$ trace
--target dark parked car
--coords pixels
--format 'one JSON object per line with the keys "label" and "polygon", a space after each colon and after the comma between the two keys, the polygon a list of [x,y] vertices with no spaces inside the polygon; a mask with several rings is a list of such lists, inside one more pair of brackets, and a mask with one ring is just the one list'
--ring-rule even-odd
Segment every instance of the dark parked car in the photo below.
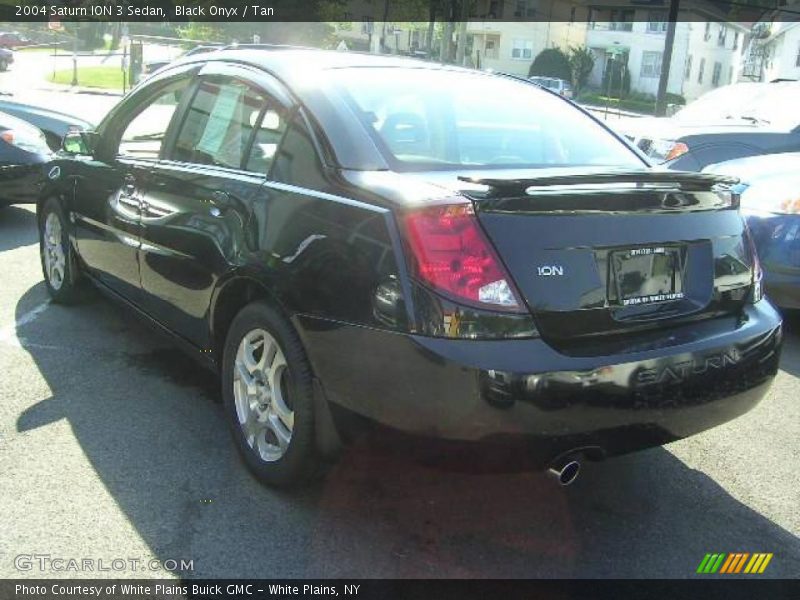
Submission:
{"label": "dark parked car", "polygon": [[56,151],[60,149],[64,136],[69,132],[94,129],[95,125],[87,121],[65,113],[42,107],[14,102],[0,98],[0,111],[32,124],[43,132],[51,150]]}
{"label": "dark parked car", "polygon": [[8,70],[8,68],[14,61],[14,54],[12,50],[5,48],[0,47],[0,72],[4,72]]}
{"label": "dark parked car", "polygon": [[31,41],[24,35],[18,32],[0,32],[0,48],[13,48],[30,45]]}
{"label": "dark parked car", "polygon": [[580,457],[595,459],[670,442],[744,414],[762,398],[777,370],[781,337],[780,315],[761,295],[759,274],[735,199],[720,176],[652,170],[630,147],[589,115],[554,93],[510,78],[400,58],[321,51],[240,49],[193,57],[172,64],[136,88],[103,120],[96,133],[70,134],[50,176],[38,207],[42,260],[47,288],[55,301],[72,302],[82,277],[144,316],[208,366],[221,372],[224,403],[236,444],[248,466],[266,483],[285,484],[302,480],[355,424],[373,421],[406,433],[488,453],[520,446],[513,454],[552,468],[566,484],[575,477]]}
{"label": "dark parked car", "polygon": [[739,159],[711,166],[706,169],[714,173],[733,175],[742,178],[741,191],[742,209],[753,237],[764,273],[765,289],[770,299],[779,306],[791,309],[800,309],[800,153],[787,153]]}
{"label": "dark parked car", "polygon": [[51,152],[41,131],[28,123],[0,111],[0,207],[16,203],[35,203],[41,191],[41,184],[45,167],[51,158]]}
{"label": "dark parked car", "polygon": [[800,82],[777,82],[773,83],[738,83],[722,87],[707,93],[669,118],[651,118],[629,119],[619,129],[654,162],[664,162],[668,168],[678,170],[701,170],[708,165],[755,155],[800,151],[800,113],[796,108],[800,103]]}

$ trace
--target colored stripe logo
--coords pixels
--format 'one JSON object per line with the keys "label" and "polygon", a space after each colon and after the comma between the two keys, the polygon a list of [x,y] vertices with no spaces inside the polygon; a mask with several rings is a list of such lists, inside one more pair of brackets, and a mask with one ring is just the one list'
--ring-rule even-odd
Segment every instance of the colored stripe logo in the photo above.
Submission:
{"label": "colored stripe logo", "polygon": [[707,553],[699,565],[696,571],[699,574],[738,574],[742,573],[747,574],[760,574],[764,572],[773,556],[773,553]]}

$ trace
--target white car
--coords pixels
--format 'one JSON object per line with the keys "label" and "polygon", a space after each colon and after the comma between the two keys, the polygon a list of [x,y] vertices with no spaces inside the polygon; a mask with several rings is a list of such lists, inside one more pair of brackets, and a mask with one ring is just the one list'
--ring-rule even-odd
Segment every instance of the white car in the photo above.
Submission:
{"label": "white car", "polygon": [[727,85],[708,92],[670,117],[646,117],[622,119],[612,125],[652,160],[678,170],[700,170],[707,165],[743,157],[763,154],[800,151],[800,118],[796,109],[800,98],[800,82],[753,83],[749,82]]}
{"label": "white car", "polygon": [[573,98],[573,91],[570,83],[562,79],[552,77],[536,76],[531,76],[528,80],[540,86],[548,89],[568,98]]}

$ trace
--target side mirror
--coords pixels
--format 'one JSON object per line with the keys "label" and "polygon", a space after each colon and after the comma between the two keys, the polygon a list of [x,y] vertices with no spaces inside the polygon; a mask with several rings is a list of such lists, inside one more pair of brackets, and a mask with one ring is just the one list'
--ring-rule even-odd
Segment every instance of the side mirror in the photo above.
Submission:
{"label": "side mirror", "polygon": [[79,131],[71,131],[64,136],[62,143],[62,150],[67,153],[75,155],[92,155],[94,151],[97,134],[95,132]]}

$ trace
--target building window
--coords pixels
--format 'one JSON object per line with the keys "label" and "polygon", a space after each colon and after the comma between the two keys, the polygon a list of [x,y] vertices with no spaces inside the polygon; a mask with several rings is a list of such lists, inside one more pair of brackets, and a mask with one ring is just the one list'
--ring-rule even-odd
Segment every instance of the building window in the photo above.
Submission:
{"label": "building window", "polygon": [[486,58],[491,59],[498,59],[497,44],[494,39],[487,39],[485,43],[485,48],[484,52]]}
{"label": "building window", "polygon": [[737,50],[738,48],[739,34],[738,32],[734,32],[733,43],[732,50]]}
{"label": "building window", "polygon": [[647,51],[642,53],[642,60],[640,76],[644,78],[655,78],[659,77],[661,73],[662,53],[650,51]]}
{"label": "building window", "polygon": [[798,45],[798,50],[796,60],[796,66],[799,67],[800,67],[800,45]]}
{"label": "building window", "polygon": [[692,55],[688,55],[685,67],[685,71],[684,76],[685,80],[689,80],[691,76],[692,62]]}
{"label": "building window", "polygon": [[710,31],[711,24],[710,22],[706,22],[705,24],[704,41],[708,41],[709,40],[711,36]]}
{"label": "building window", "polygon": [[734,83],[733,82],[733,66],[729,66],[728,79],[728,84]]}
{"label": "building window", "polygon": [[727,27],[724,25],[720,25],[718,36],[718,46],[723,47],[725,46],[727,33]]}
{"label": "building window", "polygon": [[533,17],[536,15],[536,11],[535,6],[536,0],[517,0],[515,9],[514,16],[518,18],[527,17]]}
{"label": "building window", "polygon": [[624,31],[628,32],[632,31],[632,23],[636,12],[632,10],[613,10],[610,12],[611,20],[609,27],[611,31]]}
{"label": "building window", "polygon": [[712,80],[712,85],[715,87],[719,85],[720,81],[721,74],[721,70],[722,66],[720,62],[715,62],[713,67]]}
{"label": "building window", "polygon": [[666,13],[662,11],[652,11],[648,13],[647,33],[662,33],[666,32],[667,28]]}
{"label": "building window", "polygon": [[514,40],[512,50],[511,57],[515,59],[532,59],[533,41],[527,40]]}
{"label": "building window", "polygon": [[697,82],[698,84],[702,84],[703,82],[705,63],[705,58],[701,58],[701,60],[699,66]]}

